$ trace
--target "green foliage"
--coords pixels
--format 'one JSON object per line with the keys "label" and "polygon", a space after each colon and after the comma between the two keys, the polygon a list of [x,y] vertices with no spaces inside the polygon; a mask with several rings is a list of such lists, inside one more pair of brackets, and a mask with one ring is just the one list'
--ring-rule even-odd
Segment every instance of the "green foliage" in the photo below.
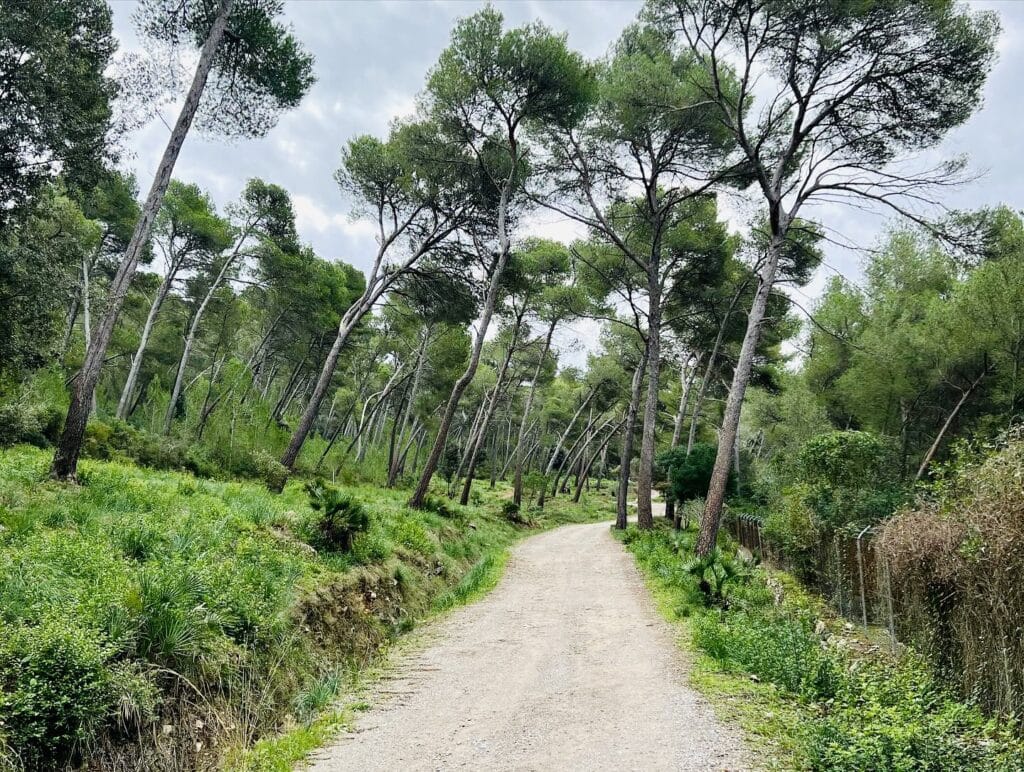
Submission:
{"label": "green foliage", "polygon": [[458,469],[460,463],[462,452],[460,448],[453,444],[447,444],[438,463],[438,471],[446,482],[450,485]]}
{"label": "green foliage", "polygon": [[[198,126],[229,136],[259,137],[274,127],[279,112],[296,106],[315,81],[312,56],[306,52],[287,26],[276,19],[283,8],[274,0],[254,0],[236,5],[229,22],[230,33],[216,51],[212,70],[205,89],[203,106],[198,116]],[[135,14],[136,27],[143,38],[173,47],[200,47],[208,35],[219,6],[196,1],[168,3],[163,0],[145,0]]]}
{"label": "green foliage", "polygon": [[370,516],[363,505],[347,494],[320,481],[316,481],[306,484],[306,490],[309,495],[311,507],[319,514],[312,525],[314,545],[330,551],[348,552],[352,550],[356,536],[370,529]]}
{"label": "green foliage", "polygon": [[735,586],[727,608],[704,608],[696,577],[680,553],[692,550],[693,534],[660,529],[644,532],[629,529],[624,540],[646,574],[662,593],[677,617],[692,617],[692,641],[721,671],[743,674],[774,686],[773,699],[786,701],[785,711],[796,711],[796,719],[772,728],[787,733],[786,743],[796,754],[793,767],[820,770],[977,770],[1014,770],[1024,764],[1024,744],[1015,734],[1015,723],[987,719],[975,705],[958,700],[924,660],[911,649],[897,659],[837,634],[820,616],[822,601],[813,599],[783,575],[755,569],[747,583]]}
{"label": "green foliage", "polygon": [[872,433],[857,431],[842,431],[819,435],[806,442],[797,458],[801,478],[807,485],[804,502],[814,513],[818,526],[826,530],[859,529],[878,522],[891,515],[906,498],[906,493],[896,477],[894,452],[886,441]]}
{"label": "green foliage", "polygon": [[808,758],[813,769],[846,772],[857,770],[970,770],[1004,772],[1019,769],[1024,762],[1024,749],[1009,727],[987,719],[975,708],[954,700],[917,655],[910,653],[897,662],[871,663],[845,673],[835,698],[822,719],[813,726],[808,743]]}
{"label": "green foliage", "polygon": [[288,471],[275,456],[264,450],[257,450],[252,455],[252,461],[257,477],[263,481],[271,491],[281,491],[288,477]]}
{"label": "green foliage", "polygon": [[696,579],[699,588],[709,604],[726,606],[733,587],[749,581],[751,577],[751,567],[748,562],[738,558],[730,558],[717,547],[705,556],[694,556],[684,564],[683,571]]}
{"label": "green foliage", "polygon": [[669,490],[676,502],[685,502],[692,499],[706,496],[709,487],[717,450],[716,446],[705,443],[695,443],[688,455],[685,448],[678,447],[660,454],[657,460],[658,465],[666,471],[670,484]]}
{"label": "green foliage", "polygon": [[118,44],[112,30],[110,6],[101,0],[21,0],[0,6],[0,50],[11,53],[0,60],[0,82],[4,82],[4,114],[0,140],[0,199],[0,233],[10,214],[32,198],[44,181],[59,168],[76,189],[90,189],[110,151],[104,142],[111,124],[111,104],[117,92],[117,82],[106,74]]}
{"label": "green foliage", "polygon": [[709,614],[699,617],[694,627],[694,643],[728,669],[738,669],[755,675],[810,701],[822,701],[834,698],[842,677],[841,664],[823,648],[821,637],[814,633],[814,620],[805,613],[791,613],[769,608],[752,608],[719,615]]}
{"label": "green foliage", "polygon": [[421,508],[434,513],[446,519],[458,519],[462,517],[461,510],[448,499],[442,496],[438,496],[433,494],[429,494],[423,498],[424,500]]}
{"label": "green foliage", "polygon": [[50,620],[36,626],[18,625],[6,628],[0,636],[0,713],[3,717],[0,727],[8,745],[16,751],[26,768],[44,770],[70,763],[75,753],[80,751],[112,717],[116,694],[109,664],[113,651],[96,632],[64,624],[63,620]]}
{"label": "green foliage", "polygon": [[[77,292],[83,263],[93,261],[101,238],[99,224],[86,218],[77,204],[65,194],[62,186],[54,184],[47,187],[35,200],[32,206],[8,228],[0,228],[0,328],[5,332],[0,339],[0,389],[9,381],[17,382],[33,371],[52,362],[59,352],[61,328],[66,320],[68,296]],[[0,14],[8,12],[6,5]]]}
{"label": "green foliage", "polygon": [[63,421],[62,411],[56,405],[38,404],[27,404],[23,402],[16,402],[0,406],[0,447],[7,447],[20,443],[26,443],[41,447],[47,447],[56,441]]}

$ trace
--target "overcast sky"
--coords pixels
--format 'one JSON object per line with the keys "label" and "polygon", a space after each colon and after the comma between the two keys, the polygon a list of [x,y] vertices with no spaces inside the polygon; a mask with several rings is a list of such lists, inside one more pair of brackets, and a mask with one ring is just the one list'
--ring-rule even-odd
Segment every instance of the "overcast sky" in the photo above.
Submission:
{"label": "overcast sky", "polygon": [[[373,230],[348,218],[348,206],[333,181],[343,143],[359,133],[385,135],[391,119],[411,113],[426,73],[446,44],[454,21],[479,9],[484,3],[467,0],[377,0],[295,0],[286,3],[285,14],[300,41],[315,55],[317,81],[298,109],[286,114],[264,139],[231,143],[193,133],[186,142],[175,170],[175,178],[200,185],[222,206],[237,197],[248,178],[256,176],[283,186],[292,194],[300,237],[325,258],[343,260],[365,270],[373,254]],[[973,208],[1001,203],[1024,210],[1024,99],[1024,2],[1017,0],[979,0],[971,5],[999,11],[1003,26],[998,60],[986,87],[984,108],[948,138],[942,149],[946,155],[968,154],[979,179],[950,194],[947,205],[956,208]],[[630,0],[522,0],[495,3],[512,26],[539,18],[555,30],[567,32],[569,45],[590,58],[604,54],[623,27],[634,18],[641,4]],[[815,214],[830,229],[862,248],[876,245],[886,227],[887,219],[834,205]],[[126,165],[136,172],[141,190],[146,192],[170,131],[157,119],[129,139]],[[797,298],[811,304],[829,275],[838,272],[855,281],[859,279],[862,252],[830,246],[825,265]],[[114,0],[114,27],[124,49],[138,48],[131,22],[134,1]],[[549,236],[570,239],[576,229],[546,213],[534,227]],[[594,330],[577,328],[577,334],[588,338]]]}

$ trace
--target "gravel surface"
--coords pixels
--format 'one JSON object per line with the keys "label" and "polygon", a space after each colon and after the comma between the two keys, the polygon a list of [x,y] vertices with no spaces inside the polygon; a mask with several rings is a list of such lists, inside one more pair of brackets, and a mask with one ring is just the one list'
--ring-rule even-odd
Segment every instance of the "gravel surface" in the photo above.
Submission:
{"label": "gravel surface", "polygon": [[514,549],[501,584],[481,601],[458,610],[430,628],[419,650],[399,661],[392,676],[378,686],[373,708],[359,716],[355,731],[342,736],[311,762],[315,772],[378,770],[738,770],[751,769],[737,731],[716,721],[708,704],[685,684],[687,663],[673,640],[670,626],[658,616],[633,560],[603,524],[567,526],[530,538]]}

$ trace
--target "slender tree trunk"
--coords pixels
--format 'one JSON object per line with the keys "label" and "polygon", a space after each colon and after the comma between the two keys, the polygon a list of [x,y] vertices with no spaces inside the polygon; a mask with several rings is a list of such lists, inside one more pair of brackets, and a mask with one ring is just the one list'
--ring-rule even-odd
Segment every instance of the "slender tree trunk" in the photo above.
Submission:
{"label": "slender tree trunk", "polygon": [[552,450],[547,464],[544,471],[544,475],[545,479],[540,487],[537,504],[540,509],[543,509],[545,501],[547,485],[547,479],[551,474],[559,454],[573,426],[596,393],[596,387],[594,387],[580,405],[561,435]]}
{"label": "slender tree trunk", "polygon": [[734,295],[719,328],[714,344],[711,350],[702,380],[695,399],[691,418],[689,435],[687,445],[687,456],[691,452],[695,441],[702,407],[724,337],[725,331],[732,314],[745,286],[745,282]]}
{"label": "slender tree trunk", "polygon": [[615,425],[604,440],[599,443],[594,451],[586,462],[582,467],[582,473],[577,482],[573,498],[573,503],[579,503],[583,487],[583,482],[589,477],[590,471],[594,463],[611,441],[615,434],[622,426],[625,421],[624,417],[619,423]]}
{"label": "slender tree trunk", "polygon": [[429,488],[431,479],[437,467],[445,446],[453,417],[463,394],[474,376],[478,366],[485,336],[495,309],[500,283],[510,252],[506,218],[511,179],[502,186],[497,219],[499,242],[499,250],[493,264],[482,316],[466,370],[455,383],[441,420],[434,444],[428,456],[419,482],[409,502],[409,507],[421,508]]}
{"label": "slender tree trunk", "polygon": [[[457,468],[453,477],[453,480],[457,481],[461,479],[468,464],[471,451],[473,445],[477,440],[482,423],[484,412],[485,414],[489,400],[489,393],[485,393],[481,402],[474,414],[473,420],[469,427],[464,449]],[[460,443],[463,429],[459,429],[454,440],[456,448]]]}
{"label": "slender tree trunk", "polygon": [[718,443],[715,463],[695,548],[696,555],[708,556],[716,546],[734,447],[736,440],[745,392],[750,379],[754,357],[766,311],[769,297],[775,281],[780,256],[785,239],[785,227],[778,227],[772,235],[765,264],[760,272],[757,286],[748,317],[747,326],[726,404]]}
{"label": "slender tree trunk", "polygon": [[169,434],[175,413],[175,405],[181,393],[184,377],[195,341],[198,334],[199,326],[207,308],[241,253],[242,246],[249,235],[250,224],[239,238],[232,253],[227,257],[196,311],[191,322],[186,339],[184,349],[177,370],[174,385],[172,389],[170,402],[164,421],[163,434]]}
{"label": "slender tree trunk", "polygon": [[[88,361],[88,354],[93,345],[92,341],[91,326],[90,272],[90,267],[88,261],[83,257],[82,264],[82,298],[83,320],[83,328],[86,345],[86,361]],[[96,413],[96,400],[95,389],[93,389],[89,397],[89,415]]]}
{"label": "slender tree trunk", "polygon": [[[682,390],[680,400],[675,419],[670,449],[678,448],[693,382],[701,361],[703,354],[698,353],[695,359],[689,354],[681,369],[680,374]],[[666,503],[666,519],[670,520],[678,527],[675,516],[675,499],[669,494]],[[692,358],[692,367],[688,367]]]}
{"label": "slender tree trunk", "polygon": [[61,353],[62,362],[66,356],[70,348],[75,326],[80,309],[81,303],[81,287],[79,287],[71,299],[71,303],[66,316],[65,331],[62,338]]}
{"label": "slender tree trunk", "polygon": [[921,480],[934,457],[945,435],[961,410],[975,390],[990,370],[987,366],[983,371],[962,394],[956,405],[947,417],[921,463],[915,476],[915,481]]}
{"label": "slender tree trunk", "polygon": [[524,310],[517,316],[506,353],[498,373],[493,392],[469,457],[468,467],[460,500],[461,505],[468,505],[476,463],[480,445],[486,435],[489,424],[496,410],[498,402],[502,394],[503,383],[516,347],[525,309],[524,304]]}
{"label": "slender tree trunk", "polygon": [[617,511],[615,527],[621,530],[627,528],[628,518],[628,490],[636,420],[641,392],[642,378],[647,365],[647,355],[646,351],[634,374],[631,385],[630,399],[623,438],[617,494]]}
{"label": "slender tree trunk", "polygon": [[530,415],[540,373],[551,345],[553,335],[557,322],[552,320],[549,325],[541,355],[538,361],[524,407],[520,423],[517,441],[515,448],[515,462],[513,500],[516,505],[520,506],[522,502],[523,474],[523,454],[527,423]]}
{"label": "slender tree trunk", "polygon": [[281,460],[282,465],[290,472],[293,468],[306,438],[313,425],[323,400],[332,380],[340,353],[352,331],[364,314],[356,312],[355,304],[346,313],[340,322],[338,332],[326,359],[311,396]]}
{"label": "slender tree trunk", "polygon": [[90,340],[89,351],[73,390],[65,423],[51,467],[51,477],[62,480],[74,480],[91,403],[113,331],[157,213],[161,205],[177,159],[198,107],[218,46],[222,40],[235,0],[220,0],[218,11],[201,51],[192,83],[165,150],[148,196],[125,253],[109,288],[107,305],[101,323]]}
{"label": "slender tree trunk", "polygon": [[[415,401],[418,395],[425,358],[426,348],[430,337],[428,328],[424,327],[421,331],[421,340],[417,352],[416,361],[413,380],[404,411],[401,427],[398,434],[399,441],[403,440],[406,434],[410,418],[415,408]],[[393,487],[397,478],[399,462],[397,457],[389,467],[387,482],[387,487]]]}
{"label": "slender tree trunk", "polygon": [[154,326],[156,318],[169,292],[177,270],[175,266],[169,265],[167,274],[163,279],[147,315],[136,352],[131,361],[130,368],[117,406],[116,417],[122,420],[126,418],[131,397],[136,385],[144,353]]}
{"label": "slender tree trunk", "polygon": [[656,262],[652,260],[648,284],[649,305],[648,310],[648,362],[647,367],[648,383],[641,442],[641,450],[637,484],[637,522],[639,529],[653,528],[652,491],[654,459],[655,455],[660,382],[661,298],[661,285]]}

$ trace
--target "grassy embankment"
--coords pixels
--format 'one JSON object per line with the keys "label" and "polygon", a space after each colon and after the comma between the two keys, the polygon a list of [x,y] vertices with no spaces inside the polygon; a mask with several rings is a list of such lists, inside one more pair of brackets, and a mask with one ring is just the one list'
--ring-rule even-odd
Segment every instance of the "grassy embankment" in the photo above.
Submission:
{"label": "grassy embankment", "polygon": [[[481,482],[478,505],[417,512],[404,507],[408,493],[354,485],[345,489],[370,515],[370,526],[345,553],[313,548],[318,522],[300,482],[293,482],[277,497],[257,483],[212,481],[113,462],[82,461],[80,488],[47,481],[48,452],[19,446],[0,453],[0,764],[49,769],[82,762],[104,769],[213,767],[226,762],[235,768],[283,769],[340,728],[347,715],[331,707],[388,644],[423,618],[474,597],[497,582],[507,546],[532,531],[501,516],[502,490],[491,491]],[[558,498],[537,518],[534,529],[609,516],[612,500],[602,493],[580,507]]]}
{"label": "grassy embankment", "polygon": [[742,725],[763,768],[783,770],[943,770],[1006,771],[1024,769],[1024,746],[1010,723],[987,719],[977,708],[957,700],[922,658],[905,649],[896,657],[888,647],[862,638],[789,575],[771,569],[730,565],[737,576],[724,582],[724,601],[709,603],[699,588],[692,560],[695,531],[674,532],[661,522],[653,532],[641,533],[632,528],[622,537],[642,570],[664,616],[676,625],[680,646],[693,652],[690,683],[709,698],[722,718]]}

